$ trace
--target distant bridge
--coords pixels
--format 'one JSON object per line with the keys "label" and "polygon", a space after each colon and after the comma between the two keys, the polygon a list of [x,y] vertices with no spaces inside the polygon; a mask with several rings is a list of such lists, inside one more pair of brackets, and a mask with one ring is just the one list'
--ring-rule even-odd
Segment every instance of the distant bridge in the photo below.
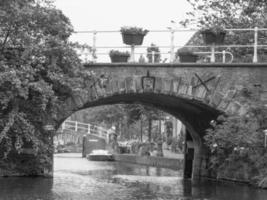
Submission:
{"label": "distant bridge", "polygon": [[[61,131],[68,130],[74,131],[81,134],[85,135],[85,134],[89,135],[88,134],[105,139],[107,138],[108,132],[109,130],[103,127],[88,123],[84,123],[76,121],[72,121],[69,120],[65,121],[64,121],[61,127]],[[110,132],[112,132],[111,129]]]}

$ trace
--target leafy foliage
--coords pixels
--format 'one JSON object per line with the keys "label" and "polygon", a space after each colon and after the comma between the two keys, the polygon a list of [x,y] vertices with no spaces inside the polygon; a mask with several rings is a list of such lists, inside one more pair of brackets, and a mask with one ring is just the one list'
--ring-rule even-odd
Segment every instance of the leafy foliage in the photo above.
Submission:
{"label": "leafy foliage", "polygon": [[[8,154],[12,152],[23,153],[24,148],[33,148],[36,155],[49,149],[48,135],[42,127],[48,123],[55,124],[57,112],[63,101],[72,95],[73,88],[83,85],[82,78],[91,74],[81,74],[80,70],[82,66],[75,50],[79,45],[68,42],[68,38],[73,31],[72,27],[69,20],[61,11],[54,8],[49,0],[2,0],[0,4],[0,96],[0,143],[1,149],[0,158],[8,159]],[[48,158],[40,159],[40,163],[42,159],[45,162]]]}
{"label": "leafy foliage", "polygon": [[247,27],[251,25],[260,27],[264,27],[266,20],[266,1],[264,0],[255,1],[247,0],[201,0],[203,1],[195,0],[186,0],[193,6],[193,11],[187,13],[187,15],[192,17],[181,23],[184,25],[195,23],[200,27],[207,26],[218,25],[222,27]]}
{"label": "leafy foliage", "polygon": [[[218,27],[231,29],[232,28],[243,28],[266,27],[267,21],[266,15],[267,11],[267,5],[265,0],[256,1],[246,0],[201,0],[203,1],[195,0],[187,0],[192,6],[193,10],[187,13],[188,17],[186,20],[180,22],[183,26],[187,26],[191,24],[195,24],[198,28],[211,28]],[[227,45],[249,45],[253,44],[254,40],[254,31],[249,31],[247,30],[242,32],[238,31],[227,31],[227,35],[224,44]],[[245,47],[241,48],[232,47],[230,48],[226,49],[234,54],[234,62],[251,62],[253,53],[253,48]],[[266,44],[266,31],[259,31],[258,40],[258,44]],[[265,56],[266,50],[263,48],[259,48],[258,53],[259,57],[259,61],[266,61]],[[200,34],[197,34],[193,37],[197,37],[201,42],[201,38]],[[194,45],[199,45],[202,43],[194,41]],[[218,48],[219,52],[224,49]],[[204,51],[206,49],[201,49]]]}
{"label": "leafy foliage", "polygon": [[[216,170],[219,176],[223,174],[234,179],[234,175],[228,175],[232,173],[237,174],[242,174],[237,178],[246,179],[250,181],[254,179],[261,179],[258,177],[266,177],[267,173],[266,169],[267,163],[267,150],[264,146],[264,130],[266,129],[267,119],[267,107],[259,102],[254,102],[254,106],[251,106],[246,115],[240,116],[232,115],[234,116],[220,116],[217,121],[212,124],[212,128],[207,130],[207,135],[204,137],[207,145],[211,151],[211,169]],[[245,170],[241,166],[246,166]]]}
{"label": "leafy foliage", "polygon": [[131,27],[125,26],[120,28],[122,29],[120,30],[122,34],[137,34],[146,35],[149,31],[145,29],[138,27]]}
{"label": "leafy foliage", "polygon": [[129,58],[130,54],[128,51],[126,51],[124,52],[116,50],[111,50],[109,53],[110,56],[116,56],[114,55],[123,56],[128,56]]}

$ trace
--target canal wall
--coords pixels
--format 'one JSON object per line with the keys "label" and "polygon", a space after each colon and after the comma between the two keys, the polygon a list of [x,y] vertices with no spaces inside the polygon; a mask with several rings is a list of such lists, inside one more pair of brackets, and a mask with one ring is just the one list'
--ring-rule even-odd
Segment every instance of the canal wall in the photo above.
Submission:
{"label": "canal wall", "polygon": [[184,165],[183,159],[178,159],[162,157],[148,156],[141,156],[130,154],[115,154],[114,157],[115,161],[121,162],[125,162],[137,164],[147,165],[157,167],[169,168],[171,169],[178,170],[183,169]]}

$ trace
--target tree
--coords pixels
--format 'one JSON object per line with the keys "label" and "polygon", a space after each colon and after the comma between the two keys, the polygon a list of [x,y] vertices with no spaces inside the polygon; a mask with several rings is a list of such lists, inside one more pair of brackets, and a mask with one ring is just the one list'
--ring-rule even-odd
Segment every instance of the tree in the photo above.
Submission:
{"label": "tree", "polygon": [[[192,6],[193,10],[187,13],[188,17],[186,20],[180,22],[183,26],[187,26],[191,24],[196,24],[196,26],[201,28],[206,27],[219,26],[225,28],[247,28],[262,27],[266,27],[267,23],[267,6],[265,0],[254,1],[248,0],[201,0],[203,1],[195,0],[187,0]],[[254,35],[254,31],[242,31],[242,34],[238,31],[231,32],[233,31],[227,33],[225,44],[237,45],[239,44],[244,45],[248,45],[253,43]],[[232,47],[227,49],[234,53],[235,61],[240,62],[251,62],[253,53],[253,48],[238,48]],[[258,40],[259,44],[266,44],[266,31],[259,31],[259,35]],[[266,50],[262,47],[258,52],[260,62],[261,61],[266,61],[265,56]],[[202,43],[194,40],[194,45],[198,45]],[[200,38],[200,34],[196,34],[194,38]],[[219,50],[223,50],[220,47]]]}
{"label": "tree", "polygon": [[157,136],[156,133],[153,138],[152,135],[152,121],[155,120],[159,120],[165,116],[166,114],[162,111],[157,109],[157,108],[146,105],[136,104],[132,104],[134,105],[130,105],[129,113],[130,113],[131,117],[132,115],[131,119],[136,119],[133,121],[139,120],[143,120],[147,122],[147,124],[144,124],[142,123],[144,127],[147,127],[148,138],[149,142],[150,142],[158,137]]}
{"label": "tree", "polygon": [[264,131],[267,127],[267,107],[262,103],[257,101],[252,103],[246,114],[242,116],[233,115],[227,116],[220,116],[217,122],[213,123],[211,128],[207,130],[207,134],[204,138],[208,147],[211,151],[210,168],[216,171],[218,176],[242,179],[252,182],[256,180],[258,183],[262,180],[267,177],[267,172],[266,168],[267,164],[267,151],[264,145]]}
{"label": "tree", "polygon": [[74,48],[78,46],[67,41],[73,30],[69,20],[61,11],[54,8],[49,0],[2,0],[0,3],[0,56],[0,131],[0,144],[1,148],[0,155],[0,159],[7,158],[9,153],[21,153],[24,147],[30,145],[38,157],[40,162],[47,160],[41,156],[45,156],[41,153],[49,148],[52,152],[51,144],[48,136],[44,134],[43,126],[50,122],[55,124],[56,117],[58,109],[64,100],[73,95],[73,88],[81,86],[83,76],[92,76],[89,74],[82,74],[80,70],[82,66]]}
{"label": "tree", "polygon": [[193,11],[187,12],[188,18],[185,20],[180,22],[183,26],[187,26],[189,24],[195,24],[200,27],[207,26],[219,25],[224,27],[233,28],[239,27],[246,28],[252,26],[264,27],[266,25],[266,21],[267,17],[266,18],[267,6],[265,0],[254,1],[248,0],[212,0],[214,1],[208,0],[201,0],[203,1],[195,0],[186,0],[192,5]]}

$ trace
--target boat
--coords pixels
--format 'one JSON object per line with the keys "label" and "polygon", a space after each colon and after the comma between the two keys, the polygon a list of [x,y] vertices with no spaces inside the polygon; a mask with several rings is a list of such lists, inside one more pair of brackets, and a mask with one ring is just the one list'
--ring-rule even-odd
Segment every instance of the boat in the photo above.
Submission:
{"label": "boat", "polygon": [[113,155],[106,150],[94,150],[89,154],[87,155],[87,159],[93,161],[114,161],[114,159]]}

